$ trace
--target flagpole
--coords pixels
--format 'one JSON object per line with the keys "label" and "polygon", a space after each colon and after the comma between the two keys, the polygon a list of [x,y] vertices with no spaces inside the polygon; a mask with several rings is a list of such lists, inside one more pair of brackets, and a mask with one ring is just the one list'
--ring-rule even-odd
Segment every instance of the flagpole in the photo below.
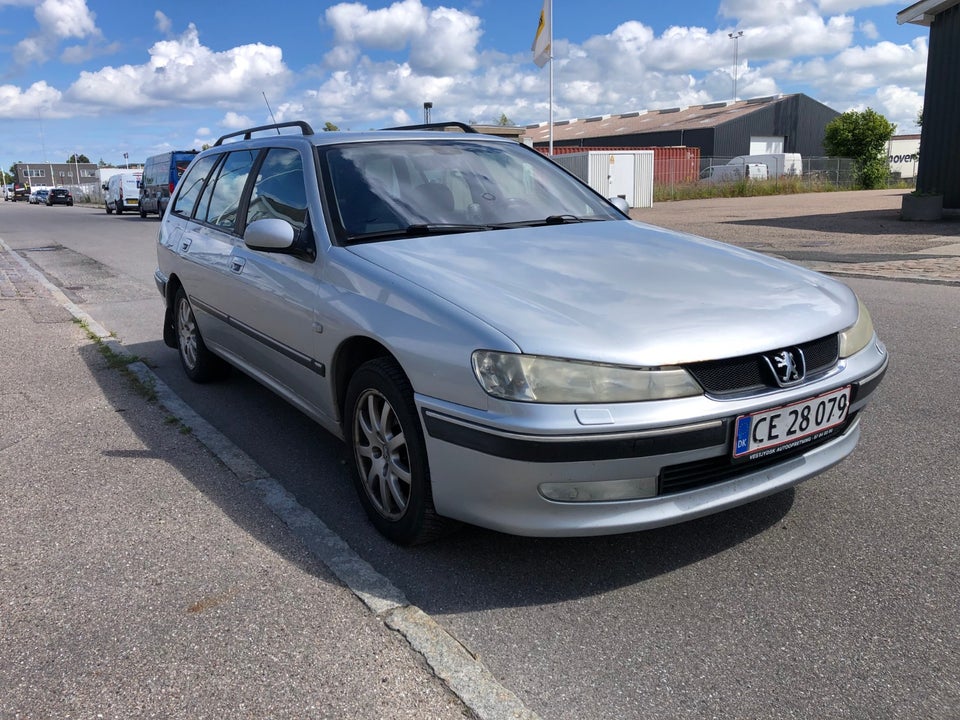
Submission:
{"label": "flagpole", "polygon": [[549,154],[552,158],[554,151],[554,64],[553,60],[554,56],[553,49],[553,15],[552,11],[553,1],[549,0],[550,6],[549,10],[550,26],[549,30],[550,34],[549,41],[549,63],[550,67],[549,76]]}

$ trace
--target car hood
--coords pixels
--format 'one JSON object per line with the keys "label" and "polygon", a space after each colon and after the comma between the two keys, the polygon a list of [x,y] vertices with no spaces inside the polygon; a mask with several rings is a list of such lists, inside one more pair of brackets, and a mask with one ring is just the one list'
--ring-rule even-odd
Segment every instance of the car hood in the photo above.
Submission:
{"label": "car hood", "polygon": [[727,245],[631,221],[608,221],[403,239],[349,246],[350,252],[432,292],[477,317],[507,336],[524,353],[629,365],[660,366],[741,355],[789,346],[829,334],[854,324],[858,313],[855,297],[847,287],[824,276],[775,259]]}

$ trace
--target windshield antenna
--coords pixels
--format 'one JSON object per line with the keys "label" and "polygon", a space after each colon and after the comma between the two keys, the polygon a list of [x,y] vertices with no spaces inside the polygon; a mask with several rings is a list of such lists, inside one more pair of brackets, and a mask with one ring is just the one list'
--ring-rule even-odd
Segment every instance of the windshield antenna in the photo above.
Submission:
{"label": "windshield antenna", "polygon": [[[265,103],[273,121],[274,125],[278,124],[277,123],[276,119],[270,106],[264,91],[262,93]],[[276,128],[278,135],[281,134],[279,128]]]}

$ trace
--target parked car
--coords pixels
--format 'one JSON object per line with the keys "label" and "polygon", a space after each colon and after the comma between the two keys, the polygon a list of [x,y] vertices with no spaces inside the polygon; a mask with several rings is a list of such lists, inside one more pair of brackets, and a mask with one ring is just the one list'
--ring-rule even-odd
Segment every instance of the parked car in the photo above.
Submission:
{"label": "parked car", "polygon": [[148,213],[156,213],[162,215],[166,207],[178,181],[189,164],[197,153],[194,149],[189,151],[170,151],[148,158],[144,166],[143,178],[141,186],[139,209],[141,218],[145,218]]}
{"label": "parked car", "polygon": [[107,183],[103,184],[105,208],[108,215],[116,212],[119,216],[125,210],[137,210],[139,206],[139,190],[141,179],[141,173],[119,173],[109,177]]}
{"label": "parked car", "polygon": [[51,206],[57,204],[63,204],[69,206],[73,206],[74,202],[73,197],[69,190],[62,188],[56,188],[50,191],[46,199],[46,205]]}
{"label": "parked car", "polygon": [[38,205],[46,203],[46,200],[50,190],[44,189],[39,189],[31,191],[29,198],[29,204],[36,204]]}
{"label": "parked car", "polygon": [[571,536],[626,532],[662,526],[720,511],[783,490],[834,466],[852,451],[860,436],[860,416],[889,364],[867,310],[846,284],[768,256],[629,220],[624,203],[606,200],[532,149],[504,138],[427,129],[315,133],[303,122],[266,126],[227,135],[193,159],[159,225],[156,283],[166,305],[163,334],[189,378],[200,383],[220,376],[227,363],[250,375],[348,443],[359,500],[374,525],[391,540],[407,545],[435,538],[457,521],[522,535]]}
{"label": "parked car", "polygon": [[10,199],[15,202],[18,201],[29,200],[30,193],[27,187],[18,183],[14,185],[13,193]]}

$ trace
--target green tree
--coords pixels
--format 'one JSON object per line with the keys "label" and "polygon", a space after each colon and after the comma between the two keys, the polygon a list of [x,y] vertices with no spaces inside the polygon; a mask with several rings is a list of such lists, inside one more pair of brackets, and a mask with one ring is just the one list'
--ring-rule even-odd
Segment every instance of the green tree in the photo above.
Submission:
{"label": "green tree", "polygon": [[897,127],[880,114],[868,108],[862,112],[852,111],[844,113],[830,122],[825,129],[824,147],[828,155],[835,157],[846,157],[854,160],[855,172],[858,186],[864,189],[873,189],[885,186],[889,170],[886,154],[887,143]]}
{"label": "green tree", "polygon": [[341,129],[339,127],[331,122],[328,121],[324,123],[323,131],[327,132],[338,131]]}
{"label": "green tree", "polygon": [[916,118],[915,123],[918,127],[922,127],[923,121],[923,106],[919,110]]}
{"label": "green tree", "polygon": [[504,127],[513,127],[514,125],[513,121],[504,113],[502,113],[498,121],[497,125]]}
{"label": "green tree", "polygon": [[69,164],[76,163],[89,163],[90,161],[88,157],[83,154],[79,154],[79,157],[75,154],[69,157],[65,162]]}

